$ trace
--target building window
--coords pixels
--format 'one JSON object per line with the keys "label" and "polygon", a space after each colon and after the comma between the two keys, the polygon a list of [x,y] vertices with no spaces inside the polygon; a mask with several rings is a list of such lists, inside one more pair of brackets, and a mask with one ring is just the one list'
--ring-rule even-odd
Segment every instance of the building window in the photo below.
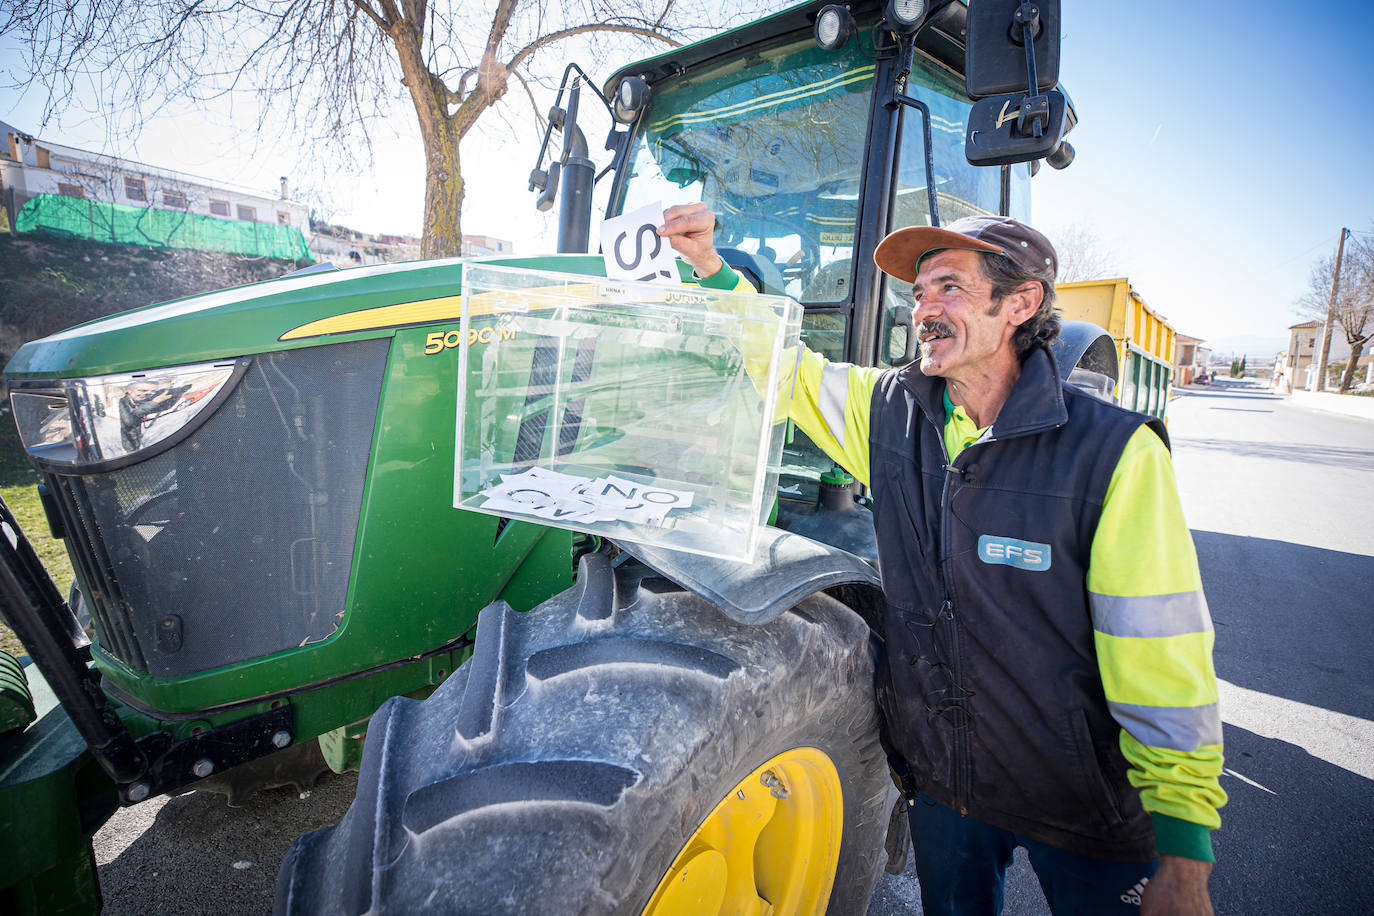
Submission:
{"label": "building window", "polygon": [[210,213],[213,215],[228,218],[229,214],[229,205],[227,201],[215,200],[210,200]]}
{"label": "building window", "polygon": [[125,195],[129,200],[146,202],[147,200],[145,185],[144,181],[140,179],[125,177],[124,181],[125,187]]}
{"label": "building window", "polygon": [[163,194],[163,206],[170,209],[186,209],[188,205],[187,196],[183,191],[175,190],[168,190],[164,189]]}
{"label": "building window", "polygon": [[84,190],[80,186],[64,183],[58,183],[58,193],[61,195],[79,199],[84,198]]}
{"label": "building window", "polygon": [[285,226],[290,225],[289,214],[282,211],[277,211],[277,224]]}
{"label": "building window", "polygon": [[242,221],[256,221],[256,215],[255,208],[241,205],[237,205],[237,218]]}
{"label": "building window", "polygon": [[1315,337],[1310,338],[1308,343],[1309,347],[1315,347],[1316,339]]}

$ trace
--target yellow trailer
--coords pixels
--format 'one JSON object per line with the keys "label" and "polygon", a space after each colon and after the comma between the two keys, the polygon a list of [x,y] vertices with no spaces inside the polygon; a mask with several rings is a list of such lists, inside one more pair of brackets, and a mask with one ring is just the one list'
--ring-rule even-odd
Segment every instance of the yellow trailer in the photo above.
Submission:
{"label": "yellow trailer", "polygon": [[1164,316],[1149,306],[1125,278],[1118,278],[1057,284],[1057,303],[1065,320],[1085,320],[1103,327],[1116,340],[1120,373],[1116,394],[1121,406],[1164,418],[1173,370],[1172,360],[1176,331]]}

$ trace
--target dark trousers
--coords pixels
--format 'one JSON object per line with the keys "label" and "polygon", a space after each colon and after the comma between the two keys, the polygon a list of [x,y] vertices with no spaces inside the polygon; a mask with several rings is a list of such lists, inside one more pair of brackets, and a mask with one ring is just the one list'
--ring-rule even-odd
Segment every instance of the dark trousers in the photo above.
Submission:
{"label": "dark trousers", "polygon": [[1063,850],[961,815],[920,793],[909,814],[924,916],[998,916],[1003,906],[1005,872],[1018,845],[1024,847],[1053,913],[1057,916],[1075,916],[1091,914],[1138,914],[1142,887],[1155,872],[1157,861],[1123,862],[1096,859]]}

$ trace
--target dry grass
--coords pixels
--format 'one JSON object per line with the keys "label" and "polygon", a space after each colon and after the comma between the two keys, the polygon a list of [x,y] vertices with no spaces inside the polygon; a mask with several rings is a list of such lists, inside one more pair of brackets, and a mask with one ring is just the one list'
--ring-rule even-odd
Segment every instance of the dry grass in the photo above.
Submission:
{"label": "dry grass", "polygon": [[[61,593],[65,596],[73,580],[72,568],[63,543],[51,537],[45,513],[35,488],[41,477],[25,458],[6,405],[0,408],[0,496],[9,507],[45,565]],[[16,656],[28,654],[9,626],[0,621],[0,648]]]}

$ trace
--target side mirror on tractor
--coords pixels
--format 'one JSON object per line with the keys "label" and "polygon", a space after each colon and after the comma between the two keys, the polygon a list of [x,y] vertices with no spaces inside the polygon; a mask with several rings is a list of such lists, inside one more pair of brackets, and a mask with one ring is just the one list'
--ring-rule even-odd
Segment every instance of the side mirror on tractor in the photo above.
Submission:
{"label": "side mirror on tractor", "polygon": [[1045,158],[1053,168],[1063,168],[1073,160],[1073,149],[1062,139],[1075,123],[1071,104],[1058,86],[1060,47],[1060,0],[969,0],[966,31],[966,94],[977,101],[969,114],[965,146],[966,158],[972,165],[1003,165]]}

